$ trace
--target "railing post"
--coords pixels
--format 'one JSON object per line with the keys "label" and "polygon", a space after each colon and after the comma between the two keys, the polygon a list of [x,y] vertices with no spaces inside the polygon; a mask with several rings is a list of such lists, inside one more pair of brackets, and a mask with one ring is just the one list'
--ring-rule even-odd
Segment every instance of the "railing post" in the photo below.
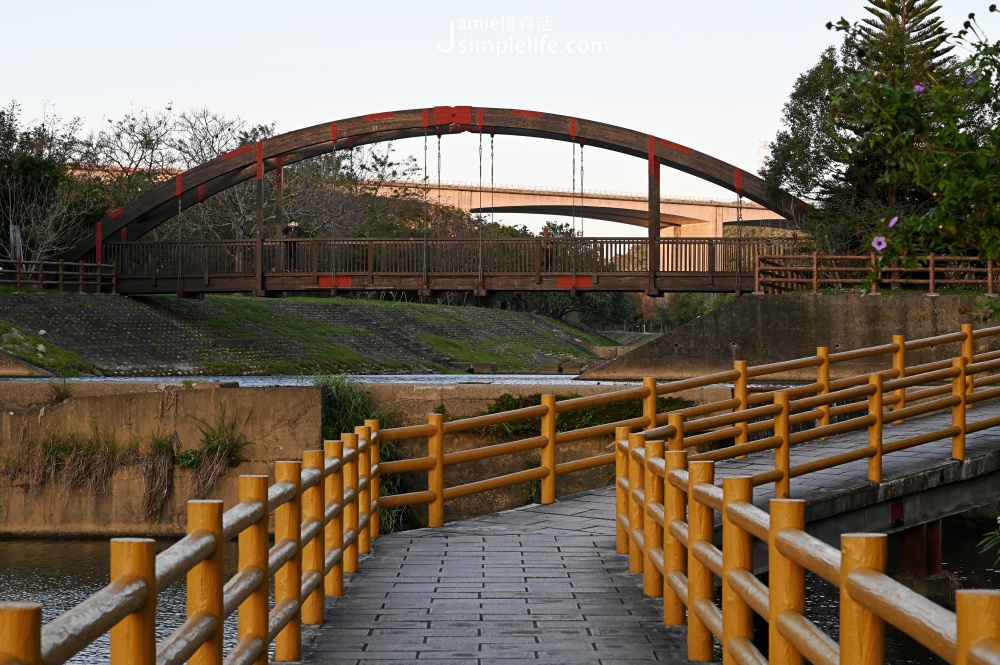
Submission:
{"label": "railing post", "polygon": [[358,438],[358,448],[359,452],[358,459],[358,487],[364,489],[359,489],[358,496],[359,518],[359,524],[368,520],[364,528],[359,527],[358,536],[358,550],[360,554],[366,554],[370,552],[371,546],[370,530],[371,510],[371,442],[370,429],[366,426],[356,426],[355,431]]}
{"label": "railing post", "polygon": [[[734,381],[733,394],[733,398],[741,403],[733,411],[745,411],[748,407],[748,393],[747,362],[744,360],[738,360],[734,362],[734,369],[739,375]],[[748,424],[745,420],[736,424],[740,428],[740,432],[735,438],[735,445],[746,443],[749,439]]]}
{"label": "railing post", "polygon": [[818,294],[819,290],[819,268],[818,251],[814,251],[812,258],[812,294]]}
{"label": "railing post", "polygon": [[958,590],[956,594],[957,636],[957,652],[956,665],[970,665],[972,648],[981,640],[1000,641],[1000,590]]}
{"label": "railing post", "polygon": [[32,602],[7,602],[0,605],[0,661],[7,662],[9,657],[21,665],[42,665],[41,648],[41,604]]}
{"label": "railing post", "polygon": [[542,395],[540,403],[548,409],[541,419],[541,436],[547,440],[541,451],[541,467],[548,469],[548,475],[541,480],[541,504],[552,504],[556,498],[556,448],[555,444],[556,424],[555,395]]}
{"label": "railing post", "polygon": [[342,500],[343,525],[344,529],[344,541],[347,542],[349,533],[351,542],[344,547],[343,558],[343,573],[357,573],[358,561],[358,547],[359,509],[357,497],[358,485],[358,461],[357,452],[358,444],[357,435],[352,433],[341,433],[344,461],[353,454],[355,459],[343,463],[343,472],[344,495],[353,494],[353,498],[349,501]]}
{"label": "railing post", "polygon": [[966,458],[965,448],[966,430],[966,360],[962,357],[953,358],[953,366],[956,370],[956,374],[952,381],[952,397],[958,401],[952,408],[952,427],[958,428],[958,432],[952,436],[952,458],[964,462]]}
{"label": "railing post", "polygon": [[[301,475],[302,463],[298,461],[276,461],[275,466],[275,483],[289,482],[295,486],[294,497],[275,509],[275,542],[291,541],[295,547],[295,555],[275,573],[275,607],[286,601],[301,604],[301,572],[302,568],[301,531],[302,518]],[[275,638],[275,662],[299,661],[301,657],[301,612],[297,611],[293,617]]]}
{"label": "railing post", "polygon": [[620,554],[626,554],[629,550],[629,537],[622,520],[627,518],[628,512],[628,496],[627,492],[628,476],[628,464],[627,449],[623,450],[622,442],[627,446],[627,441],[630,431],[629,427],[617,427],[615,431],[615,439],[614,443],[615,459],[616,531],[616,551]]}
{"label": "railing post", "polygon": [[[325,484],[323,476],[324,466],[324,450],[308,450],[303,452],[303,469],[317,469],[320,473],[320,479],[318,483],[304,492],[302,497],[303,522],[316,520],[322,526],[325,515]],[[325,557],[325,534],[321,526],[315,537],[303,547],[303,577],[311,572],[315,572],[322,576],[324,571]],[[302,601],[302,622],[307,625],[322,625],[324,621],[324,596],[322,587],[318,587]]]}
{"label": "railing post", "polygon": [[868,446],[876,452],[868,459],[868,478],[869,482],[881,483],[883,474],[882,466],[883,426],[883,378],[881,374],[876,373],[869,375],[869,385],[874,386],[875,391],[868,399],[868,416],[874,418],[874,422],[867,429]]}
{"label": "railing post", "polygon": [[641,532],[644,536],[644,503],[640,503],[636,496],[637,492],[643,492],[643,466],[635,457],[634,452],[645,445],[645,436],[640,433],[631,433],[628,438],[628,469],[629,485],[628,489],[629,535],[629,573],[643,573],[644,547],[639,547],[637,535]]}
{"label": "railing post", "polygon": [[435,492],[435,498],[428,506],[428,526],[433,527],[439,527],[443,525],[444,519],[444,488],[443,445],[444,434],[443,427],[443,414],[428,414],[428,423],[436,429],[428,438],[428,455],[434,462],[434,467],[428,470],[428,489]]}
{"label": "railing post", "polygon": [[684,419],[683,414],[672,412],[668,414],[668,424],[673,430],[672,434],[668,437],[668,442],[667,446],[670,451],[684,451]]}
{"label": "railing post", "polygon": [[136,538],[117,538],[111,540],[110,579],[114,581],[129,579],[140,579],[145,583],[147,591],[145,601],[140,609],[128,615],[110,630],[111,665],[156,665],[156,636],[155,629],[157,593],[155,567],[156,543],[154,539]]}
{"label": "railing post", "polygon": [[730,640],[740,638],[753,639],[753,615],[749,606],[730,585],[728,578],[730,571],[741,570],[753,571],[752,558],[752,536],[730,519],[728,515],[729,505],[734,502],[752,503],[753,482],[751,477],[728,477],[723,479],[723,544],[722,548],[723,560],[722,591],[723,645],[723,665],[736,665],[729,647]]}
{"label": "railing post", "polygon": [[[778,617],[785,611],[805,613],[805,570],[777,549],[777,537],[781,530],[786,529],[804,530],[805,522],[805,502],[800,500],[774,499],[770,501],[770,524],[768,544],[769,560],[769,661],[771,665],[802,665],[803,658],[788,640],[782,636],[778,629]],[[852,663],[855,661],[841,659],[842,663]]]}
{"label": "railing post", "polygon": [[935,294],[936,278],[936,258],[935,253],[931,252],[929,256],[929,294]]}
{"label": "railing post", "polygon": [[223,657],[223,585],[222,526],[223,502],[218,500],[192,500],[187,502],[187,534],[191,535],[200,532],[206,532],[212,535],[215,545],[212,554],[198,564],[187,573],[187,615],[189,620],[199,614],[206,614],[211,616],[217,621],[214,633],[195,653],[188,661],[191,665],[221,665]]}
{"label": "railing post", "polygon": [[995,295],[994,286],[994,272],[995,260],[990,258],[987,262],[987,295],[991,296]]}
{"label": "railing post", "polygon": [[649,393],[643,399],[643,415],[647,420],[647,426],[643,429],[652,429],[656,427],[657,405],[656,379],[652,377],[645,377],[643,380],[643,386],[649,389]]}
{"label": "railing post", "polygon": [[774,435],[780,437],[781,441],[780,445],[774,449],[774,459],[775,469],[782,472],[782,477],[775,481],[775,498],[786,499],[790,496],[790,462],[789,458],[790,436],[790,427],[789,418],[790,410],[788,394],[783,392],[774,392],[774,404],[781,408],[780,413],[776,414],[774,420]]}
{"label": "railing post", "polygon": [[887,559],[887,536],[883,534],[844,534],[841,539],[840,616],[840,662],[855,665],[881,665],[884,661],[885,639],[885,626],[883,621],[872,611],[852,598],[848,590],[850,576],[856,569],[865,568],[884,573]]}
{"label": "railing post", "polygon": [[[893,368],[896,372],[896,379],[906,378],[906,351],[905,347],[906,339],[904,335],[893,335],[892,342],[897,348],[893,355]],[[894,391],[896,402],[893,406],[893,411],[905,408],[906,402],[906,388],[899,388]]]}
{"label": "railing post", "polygon": [[[817,347],[816,352],[822,363],[817,368],[817,382],[820,386],[818,394],[823,395],[829,394],[830,390],[830,372],[829,347]],[[821,414],[816,423],[817,427],[825,426],[830,424],[830,405],[826,404],[819,407]]]}
{"label": "railing post", "polygon": [[[975,341],[973,336],[974,330],[972,324],[961,324],[961,331],[966,334],[962,344],[962,356],[965,360],[966,365],[971,364],[974,359],[974,353]],[[966,394],[972,393],[974,388],[972,377],[966,376]],[[971,408],[971,405],[967,405],[967,408]]]}
{"label": "railing post", "polygon": [[662,458],[664,450],[664,441],[645,441],[644,472],[644,555],[643,592],[645,596],[654,597],[661,596],[663,591],[663,577],[651,559],[652,550],[662,548],[663,542],[663,529],[648,512],[651,503],[662,503],[664,494],[663,480],[652,471],[649,462],[651,457]]}
{"label": "railing post", "polygon": [[683,625],[685,620],[685,604],[669,582],[673,573],[684,574],[688,568],[684,544],[671,533],[671,526],[675,521],[684,522],[686,514],[687,494],[669,481],[671,471],[686,469],[687,465],[687,455],[685,451],[671,450],[664,453],[666,474],[664,489],[664,523],[665,528],[663,545],[664,553],[664,589],[663,593],[664,623],[668,625]]}
{"label": "railing post", "polygon": [[697,662],[710,662],[712,658],[713,636],[710,630],[697,616],[695,605],[701,600],[711,600],[713,596],[713,575],[710,569],[694,555],[695,545],[700,541],[712,542],[714,531],[713,509],[697,500],[694,489],[700,483],[714,484],[714,461],[692,461],[689,466],[688,507],[689,530],[688,535],[688,659]]}
{"label": "railing post", "polygon": [[260,475],[244,475],[239,477],[239,502],[260,502],[263,506],[263,515],[259,520],[242,531],[238,537],[239,549],[238,566],[241,571],[255,567],[263,577],[263,582],[240,606],[238,612],[238,637],[240,642],[250,636],[259,640],[261,651],[253,665],[267,665],[269,582],[269,567],[268,563],[269,535],[268,476]]}
{"label": "railing post", "polygon": [[374,507],[372,511],[369,528],[371,540],[378,538],[380,531],[380,521],[381,511],[379,505],[379,498],[381,494],[380,470],[381,450],[380,424],[378,419],[365,419],[365,425],[369,428],[372,443],[370,449],[371,466],[378,470],[371,476],[371,496]]}
{"label": "railing post", "polygon": [[331,459],[340,461],[338,468],[327,476],[325,482],[325,493],[327,502],[335,502],[339,505],[335,514],[325,528],[325,548],[328,553],[333,553],[340,549],[338,562],[334,565],[326,576],[324,585],[325,595],[330,596],[341,596],[343,592],[344,555],[343,550],[344,520],[344,483],[343,448],[341,440],[324,440],[324,454],[326,461]]}

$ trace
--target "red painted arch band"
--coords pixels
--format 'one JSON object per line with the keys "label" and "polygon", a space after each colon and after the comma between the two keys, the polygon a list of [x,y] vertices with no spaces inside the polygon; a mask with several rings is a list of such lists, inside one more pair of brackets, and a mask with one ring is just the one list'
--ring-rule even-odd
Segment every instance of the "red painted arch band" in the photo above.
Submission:
{"label": "red painted arch band", "polygon": [[661,145],[673,150],[687,154],[691,154],[691,149],[687,147],[682,145],[665,139],[660,140]]}
{"label": "red painted arch band", "polygon": [[734,168],[734,186],[737,194],[742,198],[743,192],[743,172],[738,168]]}
{"label": "red painted arch band", "polygon": [[385,119],[390,119],[395,117],[395,112],[384,112],[380,113],[370,114],[363,116],[363,120],[370,122]]}
{"label": "red painted arch band", "polygon": [[262,180],[264,171],[263,164],[263,149],[262,142],[258,141],[256,145],[257,149],[257,172],[256,176],[258,180]]}
{"label": "red painted arch band", "polygon": [[231,151],[222,154],[222,158],[227,160],[250,151],[254,148],[252,144],[247,144]]}
{"label": "red painted arch band", "polygon": [[422,114],[422,126],[425,131],[429,125],[429,116],[430,114],[429,109],[423,109]]}
{"label": "red painted arch band", "polygon": [[330,128],[330,133],[331,141],[335,143],[338,139],[338,127],[337,122],[332,122]]}
{"label": "red painted arch band", "polygon": [[657,160],[655,152],[656,144],[656,138],[649,134],[647,147],[648,151],[648,171],[649,175],[654,175],[655,171],[655,164]]}
{"label": "red painted arch band", "polygon": [[119,207],[109,213],[109,216],[112,220],[122,214],[123,210],[123,208]]}
{"label": "red painted arch band", "polygon": [[541,119],[544,114],[540,112],[524,110],[514,109],[511,110],[511,114],[518,117],[522,117],[532,119]]}
{"label": "red painted arch band", "polygon": [[175,196],[181,196],[183,189],[183,174],[178,174],[175,178]]}
{"label": "red painted arch band", "polygon": [[481,132],[483,125],[483,111],[481,108],[477,110],[477,121],[476,123]]}
{"label": "red painted arch band", "polygon": [[571,138],[575,141],[577,136],[578,130],[578,124],[576,118],[570,118],[570,132]]}
{"label": "red painted arch band", "polygon": [[200,203],[204,201],[205,197],[205,186],[203,185],[199,185],[197,190],[198,194],[198,202]]}

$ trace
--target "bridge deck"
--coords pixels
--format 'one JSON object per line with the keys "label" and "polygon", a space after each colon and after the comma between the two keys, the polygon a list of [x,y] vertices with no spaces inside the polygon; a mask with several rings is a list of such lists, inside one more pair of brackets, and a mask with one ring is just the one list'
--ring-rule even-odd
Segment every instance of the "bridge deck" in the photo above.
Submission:
{"label": "bridge deck", "polygon": [[[553,505],[529,507],[429,529],[386,535],[374,542],[377,555],[362,561],[360,574],[350,577],[343,598],[328,599],[327,624],[304,635],[305,661],[321,663],[484,663],[522,661],[558,663],[628,663],[647,660],[686,663],[684,630],[662,626],[662,602],[641,596],[641,576],[627,574],[627,558],[615,553],[613,491],[607,488],[563,498]],[[899,528],[926,518],[919,500],[905,509],[905,515],[890,516],[889,504],[943,488],[985,481],[987,492],[973,489],[984,501],[997,495],[1000,439],[995,429],[968,435],[966,464],[952,460],[950,439],[886,455],[883,485],[868,483],[865,459],[792,480],[792,497],[807,500],[807,520],[814,521],[852,513],[872,530]],[[868,445],[862,430],[792,447],[792,466]],[[885,443],[950,425],[950,413],[928,416],[885,427]],[[749,475],[774,468],[771,452],[716,464],[717,479],[729,475]],[[1000,414],[1000,402],[978,403],[969,413],[970,423]],[[969,497],[935,497],[933,511],[958,512]],[[774,494],[773,484],[756,489],[754,503],[764,508]],[[840,530],[855,530],[841,522],[827,526],[827,540],[839,541]]]}
{"label": "bridge deck", "polygon": [[641,596],[641,577],[627,574],[627,558],[615,553],[614,494],[609,488],[560,499],[556,504],[523,508],[439,527],[380,536],[373,544],[377,554],[362,561],[358,575],[350,576],[341,599],[328,598],[326,625],[303,633],[304,661],[320,663],[392,663],[479,664],[515,662],[621,664],[652,660],[687,664],[684,629],[663,626],[661,601]]}

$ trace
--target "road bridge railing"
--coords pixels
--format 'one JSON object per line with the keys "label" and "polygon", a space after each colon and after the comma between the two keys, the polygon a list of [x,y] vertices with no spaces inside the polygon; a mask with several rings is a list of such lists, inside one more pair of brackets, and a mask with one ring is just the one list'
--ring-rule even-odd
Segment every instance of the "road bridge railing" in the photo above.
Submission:
{"label": "road bridge railing", "polygon": [[[276,661],[295,661],[299,656],[302,624],[322,623],[322,597],[343,594],[343,574],[357,571],[359,557],[379,534],[380,511],[399,506],[426,506],[429,527],[444,524],[446,502],[501,488],[538,483],[541,503],[555,502],[559,476],[613,465],[616,489],[617,547],[629,556],[630,570],[661,576],[642,580],[649,595],[667,594],[666,606],[684,602],[700,627],[691,631],[700,646],[709,632],[731,643],[724,606],[721,625],[711,605],[711,574],[727,561],[712,549],[711,512],[722,510],[718,491],[707,474],[688,482],[683,468],[710,469],[718,461],[774,450],[773,468],[743,481],[742,497],[755,486],[773,483],[779,499],[790,495],[790,478],[857,459],[868,459],[870,479],[880,482],[882,456],[935,439],[952,439],[952,457],[964,459],[964,434],[1000,424],[997,418],[976,418],[975,403],[1000,395],[1000,350],[974,350],[1000,335],[1000,327],[975,330],[965,325],[960,332],[912,341],[896,335],[890,344],[832,354],[821,348],[815,356],[754,367],[737,360],[732,370],[669,383],[646,378],[641,385],[597,395],[560,400],[552,395],[519,409],[454,420],[430,413],[425,424],[382,429],[375,419],[295,461],[277,463],[272,487],[264,476],[240,477],[240,503],[224,513],[221,502],[190,502],[187,536],[156,556],[153,540],[114,539],[110,586],[42,626],[38,605],[0,604],[0,663],[63,663],[110,629],[112,663],[265,663],[268,643],[274,642]],[[156,645],[154,616],[157,594],[184,575],[188,581],[188,620],[172,635]],[[796,445],[850,430],[868,431],[867,445],[808,464],[792,465],[789,450]],[[881,438],[886,424],[935,411],[951,412],[950,426],[886,445]],[[445,469],[504,457],[523,467],[526,453],[537,453],[533,467],[448,484]],[[718,383],[732,383],[732,398],[669,411],[660,399]],[[751,382],[781,379],[789,370],[815,367],[816,380],[806,385],[754,394]],[[830,367],[853,360],[883,358],[887,370],[830,381]],[[394,473],[416,474],[426,488],[383,497],[382,477]],[[221,544],[236,537],[241,542],[237,575],[223,582],[220,564]],[[955,359],[907,365],[908,352],[945,344],[956,348]],[[451,439],[471,430],[489,431],[497,442],[469,450],[452,450]],[[382,462],[381,444],[388,441],[409,441],[427,454]],[[733,586],[744,590],[749,606],[758,611],[781,604],[762,605],[760,584],[737,572]],[[221,652],[221,625],[234,612],[238,612],[238,646],[227,655]],[[747,533],[761,538],[767,515],[731,511]],[[757,662],[749,644],[737,640],[725,653],[744,653],[743,662]],[[906,603],[893,601],[894,617],[908,630]],[[790,613],[782,633],[811,630]],[[594,409],[617,405],[618,418],[593,419]],[[569,443],[598,442],[585,453],[567,453]],[[274,545],[268,548],[267,521],[274,513]],[[275,578],[274,604],[267,602],[268,580]],[[955,633],[966,634],[961,615]],[[843,582],[848,594],[856,583]]]}

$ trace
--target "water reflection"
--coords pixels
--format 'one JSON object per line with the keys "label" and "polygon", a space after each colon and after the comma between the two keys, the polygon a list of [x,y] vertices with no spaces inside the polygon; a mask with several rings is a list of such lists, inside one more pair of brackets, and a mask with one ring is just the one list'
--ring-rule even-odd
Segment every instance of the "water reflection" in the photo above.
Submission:
{"label": "water reflection", "polygon": [[[0,541],[0,599],[7,601],[29,601],[42,603],[43,624],[78,604],[109,583],[110,549],[108,540],[48,541],[30,539]],[[186,616],[186,586],[184,579],[158,594],[157,617],[157,640],[163,640],[182,624]],[[107,633],[68,662],[87,664],[107,663],[109,656],[109,638]],[[237,543],[228,543],[224,548],[224,567],[226,579],[237,571]],[[224,643],[227,651],[236,645],[236,617],[234,613],[224,624]],[[170,546],[170,541],[160,541],[158,551]]]}

